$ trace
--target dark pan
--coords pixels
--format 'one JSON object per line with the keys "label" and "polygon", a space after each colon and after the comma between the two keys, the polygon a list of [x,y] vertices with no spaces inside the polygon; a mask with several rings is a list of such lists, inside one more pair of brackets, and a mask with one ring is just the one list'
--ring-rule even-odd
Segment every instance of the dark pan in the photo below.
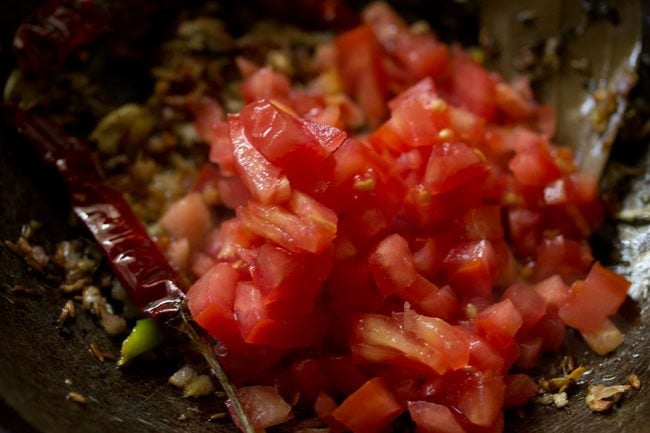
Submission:
{"label": "dark pan", "polygon": [[[47,279],[27,267],[24,261],[2,245],[0,251],[0,428],[12,433],[178,432],[237,431],[231,424],[207,422],[209,415],[223,409],[217,403],[184,399],[165,383],[174,367],[163,365],[118,370],[113,363],[100,363],[87,351],[91,343],[116,354],[120,342],[106,336],[91,318],[83,314],[78,315],[75,325],[64,331],[57,329],[56,321],[65,298],[48,284]],[[50,243],[80,235],[80,230],[71,225],[65,187],[56,174],[43,166],[29,144],[16,134],[11,125],[0,124],[0,240],[17,238],[22,224],[33,219],[43,222]],[[585,394],[583,386],[564,410],[539,405],[526,407],[521,415],[509,414],[507,432],[650,432],[650,396],[646,387],[635,393],[610,415],[593,415],[583,402]],[[577,340],[568,351],[590,368],[588,383],[621,383],[629,373],[636,373],[643,383],[650,383],[650,328],[650,302],[643,296],[639,302],[628,301],[618,322],[626,331],[626,344],[613,355],[603,358],[588,354],[584,344]],[[650,250],[650,226],[644,221],[627,224],[609,222],[597,238],[599,257],[628,276],[633,275],[646,291],[650,272],[647,256],[644,263],[634,258]],[[650,186],[650,158],[646,146],[630,142],[616,148],[615,157],[626,163],[638,163],[640,176],[617,183],[618,201],[629,207],[648,205]],[[19,21],[40,2],[29,0],[4,0],[0,9],[0,81],[4,81],[13,62],[9,48],[11,36]],[[18,283],[39,290],[40,296],[11,294],[9,289]],[[89,400],[82,406],[65,399],[70,390],[79,392]],[[649,87],[642,70],[642,83],[638,95],[643,98],[643,87]],[[469,33],[476,36],[476,21],[469,20]],[[417,2],[405,2],[407,7],[417,10]],[[451,28],[459,29],[457,21]]]}

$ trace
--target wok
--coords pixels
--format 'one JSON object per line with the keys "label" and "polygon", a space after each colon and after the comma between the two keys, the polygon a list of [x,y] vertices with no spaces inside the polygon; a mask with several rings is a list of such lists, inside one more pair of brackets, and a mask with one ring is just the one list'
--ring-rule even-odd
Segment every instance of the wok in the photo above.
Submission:
{"label": "wok", "polygon": [[[91,343],[113,353],[119,351],[119,341],[108,337],[88,315],[78,314],[75,325],[62,330],[57,328],[56,321],[65,298],[49,285],[45,277],[29,269],[23,260],[1,245],[0,251],[0,431],[33,433],[166,432],[235,432],[235,428],[226,422],[208,423],[209,414],[223,410],[219,402],[184,399],[165,382],[175,368],[162,364],[150,364],[119,370],[110,362],[100,363],[87,351]],[[650,301],[645,296],[650,275],[648,252],[650,243],[650,228],[647,219],[624,223],[611,221],[595,236],[596,252],[600,259],[633,279],[640,291],[638,301],[628,300],[616,322],[626,331],[626,343],[611,356],[601,357],[591,354],[577,337],[567,350],[590,369],[585,382],[611,384],[624,382],[628,373],[636,373],[644,384],[650,383]],[[83,235],[83,230],[71,224],[65,188],[55,172],[41,164],[31,147],[7,122],[0,124],[0,240],[17,239],[22,224],[31,220],[41,220],[50,243]],[[612,414],[600,415],[591,413],[584,403],[585,386],[581,386],[567,408],[559,410],[552,406],[528,405],[520,413],[508,415],[506,432],[569,432],[614,431],[629,433],[650,431],[650,393],[647,386],[630,396]],[[650,186],[650,157],[647,146],[633,140],[616,146],[613,158],[638,168],[636,178],[625,177],[610,190],[626,208],[648,207]],[[0,82],[4,82],[13,63],[10,42],[16,26],[39,2],[31,0],[4,0],[0,12]],[[642,62],[637,96],[650,102],[646,67]],[[18,283],[39,290],[40,296],[23,296],[12,294],[9,289]],[[70,390],[87,396],[88,404],[81,406],[65,399]],[[471,30],[454,34],[476,37],[476,20],[461,21]],[[650,19],[650,5],[645,1],[642,20],[646,27]],[[452,29],[459,29],[457,20],[440,20]],[[550,358],[546,365],[550,370],[557,366],[557,359]],[[419,2],[404,2],[408,8]]]}

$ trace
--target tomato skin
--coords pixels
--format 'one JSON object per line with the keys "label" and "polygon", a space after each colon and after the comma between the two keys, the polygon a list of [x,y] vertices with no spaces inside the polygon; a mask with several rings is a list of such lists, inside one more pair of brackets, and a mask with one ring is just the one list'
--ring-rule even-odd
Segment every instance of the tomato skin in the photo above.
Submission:
{"label": "tomato skin", "polygon": [[386,384],[382,378],[374,378],[367,382],[345,400],[341,404],[331,415],[339,422],[355,433],[376,433],[388,427],[397,416],[404,412],[404,408],[398,403]]}
{"label": "tomato skin", "polygon": [[412,419],[416,425],[416,433],[467,433],[456,419],[450,410],[446,406],[426,401],[413,401],[408,403],[408,410]]}
{"label": "tomato skin", "polygon": [[583,332],[589,332],[594,331],[603,325],[608,316],[615,314],[624,301],[630,284],[625,278],[604,267],[597,262],[592,267],[584,282],[578,281],[572,285],[568,301],[558,310],[558,315],[566,324]]}

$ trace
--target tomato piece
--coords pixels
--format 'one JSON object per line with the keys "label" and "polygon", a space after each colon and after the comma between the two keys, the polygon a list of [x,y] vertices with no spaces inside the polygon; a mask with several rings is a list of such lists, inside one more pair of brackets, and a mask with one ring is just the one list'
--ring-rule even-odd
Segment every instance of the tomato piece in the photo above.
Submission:
{"label": "tomato piece", "polygon": [[244,205],[251,199],[251,195],[248,190],[239,177],[220,177],[217,182],[217,188],[222,202],[224,206],[230,209],[235,209],[240,206]]}
{"label": "tomato piece", "polygon": [[372,26],[374,32],[384,48],[394,59],[404,67],[415,80],[428,76],[437,77],[446,71],[449,59],[449,53],[446,45],[438,41],[432,33],[423,33],[417,34],[411,31],[404,21],[390,6],[382,2],[374,2],[362,11],[363,20]]}
{"label": "tomato piece", "polygon": [[289,374],[292,388],[296,389],[300,397],[300,403],[306,407],[310,407],[315,404],[322,389],[325,389],[327,383],[319,362],[316,359],[310,358],[299,360],[293,363],[289,370]]}
{"label": "tomato piece", "polygon": [[241,92],[245,102],[250,103],[262,99],[273,99],[284,102],[288,97],[291,90],[291,85],[289,79],[283,74],[274,70],[270,67],[264,67],[258,69],[248,76],[243,82],[241,86]]}
{"label": "tomato piece", "polygon": [[404,193],[403,181],[398,177],[391,166],[373,149],[368,145],[357,140],[346,140],[334,154],[335,166],[333,177],[333,185],[323,198],[324,203],[341,214],[341,223],[342,229],[352,241],[366,243],[383,232],[394,223],[403,201]]}
{"label": "tomato piece", "polygon": [[385,85],[385,74],[382,63],[381,47],[371,28],[367,25],[358,27],[338,36],[334,41],[337,52],[337,67],[347,93],[353,96],[354,100],[358,103],[364,113],[369,126],[373,128],[379,125],[384,119],[387,113],[386,105],[387,93]]}
{"label": "tomato piece", "polygon": [[[249,386],[237,388],[237,396],[248,418],[255,429],[263,429],[286,422],[293,417],[291,410],[291,406],[280,396],[276,388],[269,386]],[[237,413],[234,409],[230,400],[226,400],[226,405],[231,414],[231,418],[243,432],[243,426],[239,425]]]}
{"label": "tomato piece", "polygon": [[351,394],[364,384],[368,379],[364,373],[355,365],[349,356],[334,356],[320,359],[321,366],[328,380],[331,387],[336,391],[346,396]]}
{"label": "tomato piece", "polygon": [[591,349],[598,354],[602,356],[611,352],[623,343],[624,337],[618,328],[607,318],[599,327],[593,330],[585,331],[581,331],[581,334]]}
{"label": "tomato piece", "polygon": [[505,389],[506,387],[501,376],[497,376],[490,372],[477,372],[473,373],[467,373],[465,381],[458,388],[455,405],[471,424],[483,427],[491,427],[497,422],[501,413],[503,405]]}
{"label": "tomato piece", "polygon": [[560,276],[566,281],[571,282],[577,279],[583,278],[593,263],[593,258],[589,244],[585,241],[577,241],[568,239],[561,235],[551,239],[544,239],[541,244],[537,247],[537,255],[534,273],[534,279],[539,281],[556,274]]}
{"label": "tomato piece", "polygon": [[332,415],[339,406],[330,396],[323,392],[320,392],[317,397],[314,404],[314,411],[319,418],[324,422],[330,426],[334,431],[344,430],[346,428],[335,420]]}
{"label": "tomato piece", "polygon": [[467,297],[480,296],[490,296],[496,275],[496,260],[494,251],[489,241],[480,241],[465,243],[461,244],[451,249],[444,260],[444,265],[450,282],[453,288]]}
{"label": "tomato piece", "polygon": [[457,223],[459,226],[464,238],[468,240],[495,240],[503,238],[504,234],[501,219],[501,210],[499,206],[493,205],[482,205],[484,206],[470,208],[459,220]]}
{"label": "tomato piece", "polygon": [[534,380],[529,376],[525,374],[514,374],[503,377],[506,386],[504,398],[504,407],[508,408],[521,406],[531,401],[538,391],[538,386]]}
{"label": "tomato piece", "polygon": [[536,324],[534,330],[531,332],[535,335],[538,335],[542,337],[542,349],[545,350],[555,352],[559,351],[565,341],[566,326],[562,320],[558,317],[556,313],[551,313],[546,315]]}
{"label": "tomato piece", "polygon": [[388,428],[395,418],[404,412],[404,408],[399,404],[385,382],[380,378],[374,378],[367,382],[347,398],[343,402],[332,414],[335,419],[352,431],[356,433],[375,433]]}
{"label": "tomato piece", "polygon": [[498,348],[502,348],[508,346],[512,341],[516,333],[521,327],[523,323],[522,316],[510,299],[506,299],[498,303],[493,304],[481,311],[474,321],[478,333],[485,338],[489,342],[493,344]]}
{"label": "tomato piece", "polygon": [[228,122],[235,164],[237,172],[242,181],[254,198],[263,204],[281,203],[289,199],[291,194],[291,187],[288,179],[254,147],[246,136],[242,120],[239,115],[228,115]]}
{"label": "tomato piece", "polygon": [[556,312],[564,305],[570,293],[569,287],[564,283],[559,275],[554,275],[541,281],[535,285],[534,289],[544,300],[547,307],[547,311]]}
{"label": "tomato piece", "polygon": [[449,286],[444,286],[438,290],[427,295],[419,304],[419,309],[424,313],[430,316],[439,318],[448,321],[454,317],[459,312],[459,303],[456,295]]}
{"label": "tomato piece", "polygon": [[449,408],[443,405],[425,401],[414,401],[408,403],[408,410],[414,423],[416,424],[416,433],[465,433],[466,432],[450,410]]}
{"label": "tomato piece", "polygon": [[326,283],[326,303],[332,311],[341,311],[376,312],[383,303],[384,297],[376,287],[366,264],[356,260],[351,260],[336,263]]}
{"label": "tomato piece", "polygon": [[523,370],[531,369],[536,366],[540,358],[543,345],[543,337],[528,337],[518,342],[519,353],[519,357],[517,360],[517,366]]}
{"label": "tomato piece", "polygon": [[602,326],[609,316],[615,314],[626,298],[630,282],[623,277],[604,267],[597,262],[592,267],[584,282],[578,281],[572,285],[568,301],[558,310],[558,315],[566,324],[583,332],[595,331]]}
{"label": "tomato piece", "polygon": [[470,341],[470,355],[469,364],[479,370],[486,371],[500,372],[503,370],[505,363],[503,356],[496,351],[490,344],[473,332],[466,331],[466,335]]}
{"label": "tomato piece", "polygon": [[533,186],[543,186],[558,178],[561,174],[549,156],[539,152],[527,152],[518,154],[511,159],[508,166],[514,174],[516,179],[524,185]]}
{"label": "tomato piece", "polygon": [[437,272],[442,269],[444,259],[446,256],[450,248],[450,240],[445,236],[427,238],[421,248],[414,251],[413,255],[414,265],[419,273],[427,277],[432,277]]}
{"label": "tomato piece", "polygon": [[472,182],[476,182],[483,179],[488,175],[489,169],[478,154],[470,147],[461,142],[445,142],[441,144],[433,147],[430,158],[427,164],[423,182],[427,189],[433,194],[438,194],[446,192],[468,183]]}
{"label": "tomato piece", "polygon": [[431,369],[441,375],[449,368],[441,353],[405,331],[403,329],[395,318],[381,315],[365,314],[357,317],[354,322],[350,345],[353,355],[363,360],[372,362],[413,368],[425,371]]}
{"label": "tomato piece", "polygon": [[161,218],[160,223],[163,228],[175,239],[179,240],[185,238],[187,239],[192,249],[198,248],[212,227],[212,217],[200,193],[193,192],[174,202]]}
{"label": "tomato piece", "polygon": [[505,118],[508,123],[523,122],[535,115],[536,111],[536,104],[529,95],[524,95],[512,86],[501,82],[496,84],[495,91],[495,101],[497,111]]}
{"label": "tomato piece", "polygon": [[220,263],[215,265],[192,285],[188,292],[188,306],[195,321],[211,335],[233,350],[241,349],[243,342],[233,312],[236,286],[239,280],[239,274],[228,263]]}
{"label": "tomato piece", "polygon": [[256,234],[274,242],[295,253],[299,253],[305,251],[313,253],[322,253],[331,245],[336,235],[337,227],[336,215],[303,194],[295,194],[290,203],[292,210],[302,215],[297,215],[279,206],[267,206],[249,201],[246,207],[239,207],[236,212],[243,226]]}
{"label": "tomato piece", "polygon": [[286,348],[305,347],[314,345],[321,340],[327,329],[329,322],[329,314],[322,312],[315,312],[306,316],[276,319],[270,317],[268,307],[264,305],[260,291],[255,285],[249,282],[240,282],[237,286],[234,305],[234,311],[239,323],[239,328],[244,341],[250,344],[257,344],[277,348]]}
{"label": "tomato piece", "polygon": [[525,333],[534,327],[534,326],[546,312],[546,305],[543,297],[538,294],[534,288],[519,284],[514,284],[507,289],[502,295],[502,299],[510,299],[515,307],[521,314],[523,321],[519,332]]}
{"label": "tomato piece", "polygon": [[411,332],[442,354],[446,361],[452,369],[457,370],[466,367],[469,361],[470,353],[470,343],[464,332],[459,330],[442,319],[420,315],[413,310],[407,309],[403,315],[403,324],[404,330]]}
{"label": "tomato piece", "polygon": [[401,289],[405,289],[414,284],[417,280],[418,276],[410,249],[406,240],[398,234],[393,234],[381,241],[369,257],[368,261],[370,270],[379,288],[385,297]]}
{"label": "tomato piece", "polygon": [[494,119],[496,112],[495,95],[496,97],[496,86],[494,81],[486,69],[481,65],[476,62],[458,46],[453,46],[451,54],[451,61],[449,74],[445,82],[441,83],[441,89],[454,105],[458,105],[489,121]]}
{"label": "tomato piece", "polygon": [[332,168],[332,161],[326,162],[327,157],[345,140],[346,135],[343,131],[324,125],[318,125],[303,120],[286,112],[267,100],[260,100],[246,106],[239,114],[243,125],[246,138],[270,163],[279,168],[292,184],[300,188],[313,188],[313,184],[327,175],[327,170]]}

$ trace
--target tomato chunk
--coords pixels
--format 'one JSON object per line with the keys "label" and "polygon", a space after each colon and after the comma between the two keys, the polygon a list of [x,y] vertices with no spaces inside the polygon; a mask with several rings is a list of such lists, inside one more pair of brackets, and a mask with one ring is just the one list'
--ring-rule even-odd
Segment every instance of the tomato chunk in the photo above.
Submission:
{"label": "tomato chunk", "polygon": [[466,432],[447,406],[425,401],[408,402],[408,410],[414,423],[416,424],[416,432],[421,433],[464,433]]}
{"label": "tomato chunk", "polygon": [[[284,423],[293,417],[291,411],[291,406],[282,398],[274,387],[268,386],[252,386],[237,388],[237,396],[245,412],[255,429],[262,429]],[[233,421],[238,424],[238,417],[229,400],[225,403],[231,413]],[[238,427],[243,430],[242,426],[238,425]]]}
{"label": "tomato chunk", "polygon": [[385,297],[401,289],[404,289],[414,284],[418,276],[410,249],[406,240],[398,234],[393,234],[380,242],[375,250],[369,257],[369,267],[379,288]]}
{"label": "tomato chunk", "polygon": [[274,166],[254,147],[246,136],[242,120],[239,115],[228,115],[228,122],[236,170],[248,190],[256,200],[263,204],[281,203],[289,199],[291,192],[289,180],[281,172],[278,168]]}
{"label": "tomato chunk", "polygon": [[604,267],[596,261],[584,282],[577,281],[571,288],[571,292],[567,301],[558,312],[559,316],[566,324],[583,332],[589,332],[594,331],[603,326],[608,316],[613,315],[624,302],[630,283],[623,277]]}
{"label": "tomato chunk", "polygon": [[397,416],[404,412],[404,408],[398,403],[385,382],[380,378],[374,378],[367,382],[345,400],[341,404],[332,414],[335,419],[352,431],[360,433],[375,433],[387,428]]}

